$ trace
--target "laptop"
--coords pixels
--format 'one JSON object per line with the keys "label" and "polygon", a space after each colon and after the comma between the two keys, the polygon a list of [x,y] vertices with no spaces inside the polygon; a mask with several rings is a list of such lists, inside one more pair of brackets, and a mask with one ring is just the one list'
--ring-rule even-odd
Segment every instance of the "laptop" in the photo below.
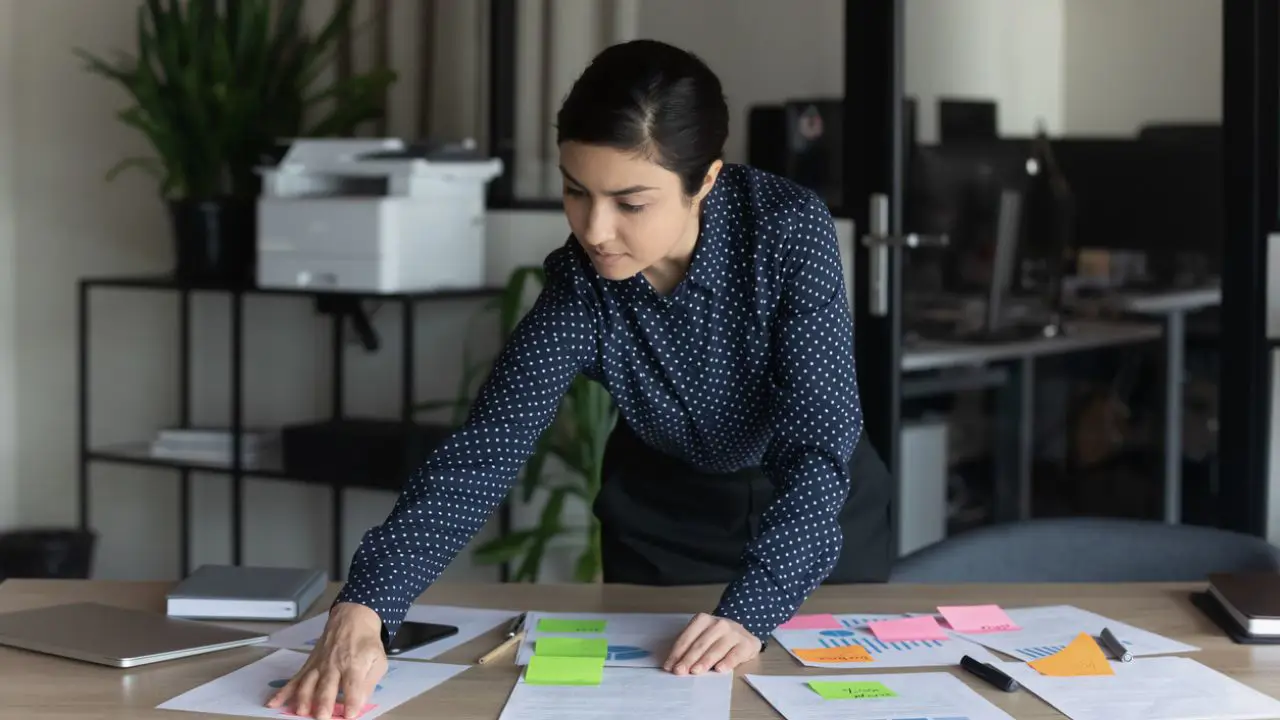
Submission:
{"label": "laptop", "polygon": [[84,602],[0,614],[0,645],[7,646],[114,667],[128,668],[260,643],[268,639],[266,634],[241,630],[190,620],[172,618],[162,613]]}

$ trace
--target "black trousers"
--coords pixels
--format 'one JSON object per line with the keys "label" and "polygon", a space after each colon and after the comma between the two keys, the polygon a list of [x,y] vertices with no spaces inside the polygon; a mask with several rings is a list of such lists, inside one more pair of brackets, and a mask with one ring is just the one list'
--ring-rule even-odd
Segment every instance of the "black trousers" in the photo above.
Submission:
{"label": "black trousers", "polygon": [[[655,585],[722,584],[731,581],[741,572],[744,547],[760,533],[761,517],[774,498],[775,488],[759,468],[724,474],[707,474],[650,448],[620,419],[606,446],[602,484],[592,509],[601,524],[602,569],[604,582]],[[891,480],[885,465],[864,435],[850,459],[851,490],[838,517],[843,536],[841,555],[826,584],[887,581],[891,567],[890,508]]]}

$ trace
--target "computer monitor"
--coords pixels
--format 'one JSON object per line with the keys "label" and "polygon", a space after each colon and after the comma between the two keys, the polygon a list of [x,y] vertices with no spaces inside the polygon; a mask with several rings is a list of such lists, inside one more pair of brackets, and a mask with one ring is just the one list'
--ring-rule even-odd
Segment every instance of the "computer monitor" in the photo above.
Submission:
{"label": "computer monitor", "polygon": [[998,137],[997,102],[990,100],[966,100],[951,98],[943,98],[938,100],[938,125],[940,142],[947,143],[993,140]]}

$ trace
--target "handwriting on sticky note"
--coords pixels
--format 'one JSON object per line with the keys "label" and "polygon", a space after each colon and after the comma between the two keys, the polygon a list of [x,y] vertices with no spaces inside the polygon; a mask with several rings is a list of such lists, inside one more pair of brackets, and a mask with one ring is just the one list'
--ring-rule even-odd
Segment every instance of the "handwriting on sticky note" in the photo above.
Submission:
{"label": "handwriting on sticky note", "polygon": [[1114,671],[1096,641],[1086,633],[1082,632],[1060,651],[1048,657],[1027,663],[1043,675],[1059,677],[1080,676],[1114,675]]}
{"label": "handwriting on sticky note", "polygon": [[947,634],[938,624],[935,618],[929,615],[915,617],[871,622],[868,627],[879,639],[885,642],[900,642],[924,640],[943,640],[948,638]]}
{"label": "handwriting on sticky note", "polygon": [[792,651],[800,660],[816,663],[845,663],[872,662],[872,658],[866,649],[860,645],[852,645],[841,647],[804,649],[796,649]]}
{"label": "handwriting on sticky note", "polygon": [[1005,632],[1020,629],[999,605],[990,604],[988,605],[953,606],[939,606],[938,610],[951,628],[959,632],[970,633]]}
{"label": "handwriting on sticky note", "polygon": [[535,644],[535,655],[544,656],[598,658],[606,658],[608,649],[606,638],[546,637],[539,637]]}
{"label": "handwriting on sticky note", "polygon": [[605,631],[606,620],[576,619],[543,618],[538,621],[537,629],[539,632],[554,633],[601,633]]}
{"label": "handwriting on sticky note", "polygon": [[810,681],[807,685],[825,699],[869,699],[898,697],[896,693],[880,682],[870,681]]}
{"label": "handwriting on sticky note", "polygon": [[534,655],[529,661],[525,675],[525,682],[534,685],[573,685],[577,686],[598,685],[602,682],[604,658],[563,657]]}
{"label": "handwriting on sticky note", "polygon": [[842,624],[833,614],[808,614],[804,615],[797,615],[777,628],[784,630],[809,630],[842,629]]}

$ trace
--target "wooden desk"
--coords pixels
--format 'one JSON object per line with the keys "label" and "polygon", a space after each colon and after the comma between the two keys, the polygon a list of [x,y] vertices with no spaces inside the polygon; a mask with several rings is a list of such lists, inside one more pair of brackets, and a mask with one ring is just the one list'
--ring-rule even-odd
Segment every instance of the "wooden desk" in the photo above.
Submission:
{"label": "wooden desk", "polygon": [[[1110,585],[1014,585],[921,586],[897,585],[822,587],[806,605],[804,611],[889,613],[932,610],[937,604],[997,602],[1005,606],[1071,604],[1202,647],[1190,656],[1267,694],[1280,697],[1280,646],[1243,646],[1233,644],[1186,599],[1193,585]],[[0,647],[0,718],[37,717],[44,720],[183,718],[193,714],[157,711],[155,705],[270,653],[268,649],[251,647],[123,670]],[[521,609],[604,611],[699,611],[712,607],[721,588],[662,588],[585,585],[466,585],[442,583],[430,589],[421,600],[427,602]],[[497,718],[519,673],[509,660],[489,665],[471,667],[452,680],[387,713],[386,718],[439,718],[489,720]],[[0,612],[78,601],[89,600],[163,612],[163,594],[169,583],[11,580],[0,584]],[[1007,694],[995,690],[956,668],[950,671],[1016,718],[1058,718],[1062,715],[1025,690]],[[802,667],[776,645],[750,664],[741,667],[737,673],[821,675],[824,671]],[[732,718],[761,720],[780,717],[739,677],[733,690]],[[444,654],[438,661],[469,664],[499,641],[501,630]],[[335,587],[315,608],[326,609]],[[247,625],[275,629],[275,624]]]}

